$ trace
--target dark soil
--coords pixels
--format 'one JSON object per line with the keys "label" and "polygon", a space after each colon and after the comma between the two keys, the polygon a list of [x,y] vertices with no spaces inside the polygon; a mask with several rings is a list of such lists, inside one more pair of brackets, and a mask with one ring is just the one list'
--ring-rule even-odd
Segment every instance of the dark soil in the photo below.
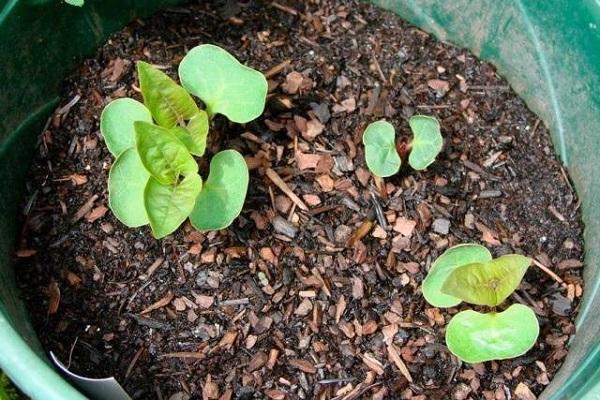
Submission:
{"label": "dark soil", "polygon": [[[62,105],[41,137],[29,184],[18,270],[21,289],[42,342],[76,372],[95,377],[114,375],[135,399],[151,398],[328,399],[384,398],[397,399],[531,399],[545,388],[563,361],[582,292],[582,229],[578,201],[559,162],[555,159],[547,130],[488,64],[479,61],[465,51],[442,43],[392,15],[350,0],[305,2],[203,4],[168,10],[148,20],[136,22],[114,36],[64,84]],[[251,167],[251,184],[243,212],[229,229],[200,235],[187,225],[165,240],[153,240],[149,228],[129,229],[118,222],[107,208],[107,174],[112,160],[99,131],[98,119],[103,107],[115,97],[139,97],[133,63],[141,59],[158,65],[173,77],[185,52],[200,43],[217,43],[251,66],[267,73],[272,88],[264,117],[246,126],[231,125],[219,117],[211,138],[210,153],[229,147],[242,151]],[[507,301],[535,306],[542,329],[536,346],[524,356],[511,360],[473,365],[460,363],[445,347],[444,328],[457,309],[434,309],[424,301],[419,287],[432,261],[448,247],[463,242],[483,243],[496,255],[516,252],[534,257],[564,280],[564,285],[532,265],[518,291]],[[446,145],[437,162],[422,173],[405,167],[398,176],[386,179],[383,194],[365,169],[361,135],[368,122],[386,117],[403,137],[409,134],[407,118],[416,113],[434,115],[440,120]],[[269,167],[302,201],[295,205],[267,174]]]}

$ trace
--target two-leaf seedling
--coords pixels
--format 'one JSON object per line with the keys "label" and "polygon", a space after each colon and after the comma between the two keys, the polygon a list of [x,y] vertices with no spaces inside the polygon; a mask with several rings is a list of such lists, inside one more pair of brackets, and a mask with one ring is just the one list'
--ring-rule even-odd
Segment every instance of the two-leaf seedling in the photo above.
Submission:
{"label": "two-leaf seedling", "polygon": [[[423,294],[428,303],[436,307],[454,307],[462,302],[491,307],[496,307],[509,297],[517,288],[531,262],[530,258],[515,254],[507,255],[494,259],[485,247],[474,244],[462,244],[448,249],[433,264],[422,286]],[[486,361],[513,358],[526,353],[536,342],[539,332],[539,324],[534,312],[526,306],[519,304],[514,304],[501,312],[480,313],[470,310],[460,312],[451,319],[446,330],[446,342],[450,351],[465,362],[474,363]]]}
{"label": "two-leaf seedling", "polygon": [[[179,66],[180,86],[167,75],[144,62],[138,62],[137,69],[144,104],[130,98],[116,99],[106,106],[101,117],[101,130],[109,150],[116,159],[111,168],[109,176],[109,206],[117,218],[130,228],[150,224],[154,237],[161,238],[173,232],[189,217],[192,225],[200,231],[217,230],[229,226],[241,211],[246,195],[249,178],[247,166],[241,154],[234,150],[222,151],[213,156],[207,181],[203,183],[194,156],[204,156],[210,121],[215,114],[223,114],[232,121],[240,123],[249,122],[262,114],[266,102],[267,83],[263,74],[241,64],[225,50],[213,45],[201,45],[191,50],[184,58]],[[205,110],[200,109],[190,94],[198,96],[206,106]]]}
{"label": "two-leaf seedling", "polygon": [[[372,173],[379,177],[388,177],[397,173],[401,166],[402,160],[397,148],[395,130],[392,124],[384,120],[380,120],[369,125],[363,135],[363,143],[365,147],[365,157],[367,166]],[[443,142],[438,121],[433,117],[417,115],[409,118],[409,124],[414,136],[412,141],[407,145],[403,145],[409,153],[408,162],[411,167],[416,170],[423,170],[433,163],[443,146]]]}

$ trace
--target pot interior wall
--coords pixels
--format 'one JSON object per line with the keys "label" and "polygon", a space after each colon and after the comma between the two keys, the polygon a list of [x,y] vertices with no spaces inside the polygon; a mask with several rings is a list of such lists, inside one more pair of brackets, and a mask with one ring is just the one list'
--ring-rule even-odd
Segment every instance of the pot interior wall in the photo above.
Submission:
{"label": "pot interior wall", "polygon": [[[570,173],[580,198],[585,226],[586,260],[584,299],[577,322],[577,331],[565,363],[542,397],[549,399],[591,398],[600,392],[600,279],[600,243],[592,239],[600,237],[600,210],[593,206],[600,203],[600,186],[595,185],[595,172],[600,166],[600,7],[595,0],[552,0],[544,2],[469,0],[374,0],[373,2],[392,11],[441,39],[466,48],[494,64],[515,90],[551,129],[555,148]],[[28,396],[39,399],[75,399],[84,398],[50,367],[29,323],[26,310],[18,299],[12,266],[19,208],[25,178],[35,143],[58,99],[58,87],[63,78],[105,41],[108,35],[135,18],[146,16],[160,8],[182,2],[177,0],[87,0],[83,8],[69,6],[58,0],[0,0],[0,53],[2,57],[0,80],[0,109],[5,110],[0,122],[0,235],[0,366]]]}

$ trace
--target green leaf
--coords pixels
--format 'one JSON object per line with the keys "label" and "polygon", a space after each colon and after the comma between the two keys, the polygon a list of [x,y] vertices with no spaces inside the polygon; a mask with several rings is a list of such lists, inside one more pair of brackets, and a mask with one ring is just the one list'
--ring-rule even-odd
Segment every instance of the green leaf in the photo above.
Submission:
{"label": "green leaf", "polygon": [[503,256],[493,260],[482,263],[476,263],[460,266],[452,271],[442,286],[442,292],[461,299],[469,303],[493,307],[502,303],[518,286],[531,262],[531,259],[520,255],[513,254]]}
{"label": "green leaf", "polygon": [[207,136],[209,128],[208,116],[206,112],[198,108],[196,103],[187,91],[167,75],[159,70],[154,68],[150,64],[139,61],[137,65],[141,89],[145,103],[157,123],[164,128],[174,128],[174,133],[186,146],[191,153],[201,157],[205,152]]}
{"label": "green leaf", "polygon": [[198,197],[190,218],[192,225],[200,231],[219,230],[229,226],[241,211],[245,200],[249,179],[249,175],[246,163],[241,154],[234,150],[226,150],[218,153],[212,158],[210,166],[210,173],[202,191]]}
{"label": "green leaf", "polygon": [[199,110],[197,105],[189,93],[166,74],[145,62],[139,61],[137,65],[140,87],[145,103],[158,125],[167,128],[172,128],[178,125],[183,125],[185,120],[189,120],[198,114]]}
{"label": "green leaf", "polygon": [[409,118],[409,124],[414,136],[412,143],[412,149],[409,156],[409,163],[414,170],[422,170],[426,168],[435,161],[435,159],[441,150],[443,145],[443,139],[441,135],[439,122],[435,118],[421,115],[417,115]]}
{"label": "green leaf", "polygon": [[529,308],[520,304],[514,304],[501,313],[482,314],[471,310],[463,311],[454,316],[447,326],[446,333],[446,342],[450,351],[460,359],[469,363],[479,363],[484,361],[510,359],[524,354],[533,347],[539,334],[539,324],[534,312]]}
{"label": "green leaf", "polygon": [[266,79],[262,73],[240,63],[230,54],[222,48],[208,44],[195,47],[184,57],[179,67],[179,75],[183,86],[191,93],[199,97],[206,104],[208,115],[223,114],[233,122],[245,123],[255,119],[263,113],[268,87]]}
{"label": "green leaf", "polygon": [[152,117],[149,110],[141,103],[130,98],[122,98],[113,101],[106,106],[101,114],[100,123],[100,129],[109,150],[114,157],[118,156],[125,150],[135,146],[135,137],[134,122],[139,121],[152,122]]}
{"label": "green leaf", "polygon": [[176,136],[172,131],[146,122],[135,122],[136,140],[136,147],[143,165],[150,174],[160,182],[167,185],[177,182],[180,175],[189,176],[198,173],[198,165],[185,146]]}
{"label": "green leaf", "polygon": [[432,265],[422,285],[423,294],[428,303],[436,307],[454,307],[460,303],[462,299],[451,296],[442,292],[442,286],[452,271],[461,266],[474,263],[482,263],[492,260],[492,256],[486,248],[480,245],[474,244],[462,244],[450,248],[437,258]]}
{"label": "green leaf", "polygon": [[108,180],[109,206],[116,218],[128,227],[138,227],[150,223],[144,207],[144,191],[150,175],[145,169],[135,148],[129,148],[120,154],[111,167]]}
{"label": "green leaf", "polygon": [[197,156],[203,156],[205,151],[209,127],[208,115],[204,110],[200,110],[198,114],[191,119],[185,127],[176,127],[173,132],[177,137],[188,149],[191,153]]}
{"label": "green leaf", "polygon": [[84,0],[64,0],[67,4],[79,7],[82,7],[84,4]]}
{"label": "green leaf", "polygon": [[202,181],[199,175],[193,174],[186,177],[178,183],[166,185],[163,184],[153,177],[150,177],[144,193],[144,203],[154,237],[159,239],[168,235],[175,231],[185,220],[189,215],[194,207],[195,201],[202,188]]}
{"label": "green leaf", "polygon": [[380,177],[387,177],[397,173],[401,165],[401,159],[396,150],[395,135],[394,127],[388,121],[382,120],[369,124],[363,135],[363,143],[365,147],[365,160],[368,167],[373,174]]}

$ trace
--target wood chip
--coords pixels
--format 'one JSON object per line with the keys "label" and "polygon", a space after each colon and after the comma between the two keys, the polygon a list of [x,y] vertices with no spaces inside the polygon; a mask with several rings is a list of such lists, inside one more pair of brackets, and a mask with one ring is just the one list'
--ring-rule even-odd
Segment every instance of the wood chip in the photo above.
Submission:
{"label": "wood chip", "polygon": [[401,358],[394,344],[389,344],[387,347],[388,355],[389,359],[396,365],[402,374],[408,381],[412,383],[413,381],[412,377],[407,367]]}
{"label": "wood chip", "polygon": [[266,363],[268,359],[268,358],[267,354],[263,352],[259,352],[254,355],[249,363],[247,368],[248,372],[252,372],[257,370],[263,367]]}
{"label": "wood chip", "polygon": [[367,220],[362,223],[351,236],[347,244],[350,247],[354,246],[354,244],[358,241],[362,240],[371,230],[373,228],[374,224],[373,222]]}
{"label": "wood chip", "polygon": [[273,67],[264,73],[266,79],[269,79],[277,75],[281,72],[288,66],[290,65],[291,61],[290,59],[284,61]]}
{"label": "wood chip", "polygon": [[32,256],[36,254],[37,252],[36,250],[30,249],[23,249],[16,251],[16,256],[20,258],[27,258]]}
{"label": "wood chip", "polygon": [[338,324],[346,308],[347,303],[346,303],[344,295],[341,295],[338,300],[337,304],[336,305],[335,318],[335,322]]}
{"label": "wood chip", "polygon": [[92,223],[97,220],[101,218],[105,215],[108,210],[107,206],[102,205],[100,206],[95,208],[89,213],[85,216],[85,218],[88,222]]}
{"label": "wood chip", "polygon": [[411,237],[414,230],[417,224],[416,221],[407,219],[408,218],[400,217],[396,219],[396,220],[392,229],[396,232],[400,233],[407,237]]}
{"label": "wood chip", "polygon": [[450,88],[450,86],[448,82],[440,79],[434,79],[426,81],[428,85],[431,89],[442,92],[447,92]]}
{"label": "wood chip", "polygon": [[584,266],[583,262],[577,259],[568,259],[562,261],[558,263],[558,269],[562,270],[566,269],[579,268]]}
{"label": "wood chip", "polygon": [[313,306],[311,301],[307,299],[304,299],[299,305],[294,312],[294,314],[301,316],[305,316],[309,314],[312,310]]}
{"label": "wood chip", "polygon": [[48,314],[50,315],[55,314],[58,310],[60,302],[61,296],[60,289],[56,281],[52,280],[48,287]]}
{"label": "wood chip", "polygon": [[295,154],[295,159],[299,170],[315,169],[317,168],[322,158],[319,154],[310,154],[297,151]]}
{"label": "wood chip", "polygon": [[91,211],[94,206],[95,201],[97,200],[99,196],[95,194],[94,194],[85,202],[75,214],[72,220],[74,223],[78,221]]}
{"label": "wood chip", "polygon": [[307,211],[308,207],[304,203],[289,187],[273,169],[269,168],[266,170],[266,174],[273,183],[285,194],[301,209]]}
{"label": "wood chip", "polygon": [[288,360],[289,365],[306,373],[313,374],[317,372],[316,368],[310,361],[302,359],[292,358]]}
{"label": "wood chip", "polygon": [[380,361],[379,361],[372,355],[368,353],[364,353],[362,357],[362,359],[365,364],[370,369],[379,375],[383,375],[385,371],[383,366]]}
{"label": "wood chip", "polygon": [[172,292],[168,291],[166,295],[159,300],[140,312],[140,314],[146,314],[154,310],[164,307],[169,304],[172,300],[174,296]]}
{"label": "wood chip", "polygon": [[514,392],[515,396],[520,400],[536,400],[537,398],[532,392],[526,384],[522,382],[520,382],[517,386]]}

